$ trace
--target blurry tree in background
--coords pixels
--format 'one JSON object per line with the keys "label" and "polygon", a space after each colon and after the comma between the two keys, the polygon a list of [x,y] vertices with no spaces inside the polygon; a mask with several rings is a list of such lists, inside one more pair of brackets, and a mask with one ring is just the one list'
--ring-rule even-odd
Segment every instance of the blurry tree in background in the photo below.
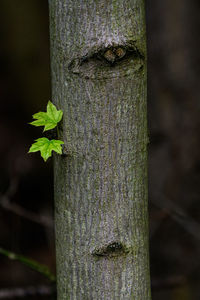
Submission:
{"label": "blurry tree in background", "polygon": [[[25,255],[34,259],[55,269],[54,238],[52,214],[53,210],[53,178],[51,161],[44,165],[40,156],[27,154],[29,148],[34,139],[40,135],[41,131],[28,125],[34,112],[44,109],[48,100],[50,100],[50,76],[49,47],[48,6],[47,1],[33,0],[12,1],[2,0],[0,4],[0,95],[1,99],[0,120],[1,141],[0,146],[0,163],[1,167],[0,178],[0,246]],[[35,272],[15,261],[10,261],[0,256],[0,296],[2,289],[7,287],[11,288],[49,284],[47,280]],[[34,292],[40,293],[37,287]]]}
{"label": "blurry tree in background", "polygon": [[[149,62],[148,69],[148,86],[149,92],[148,105],[150,136],[149,161],[149,191],[151,208],[150,213],[150,219],[151,237],[150,241],[151,249],[151,271],[153,280],[152,284],[155,284],[154,299],[196,299],[200,299],[200,291],[197,283],[200,279],[200,265],[197,259],[200,252],[200,204],[199,200],[200,190],[200,165],[199,144],[200,120],[199,116],[200,110],[200,93],[199,84],[200,70],[199,66],[200,58],[200,42],[199,38],[200,30],[200,21],[199,17],[200,7],[200,1],[191,0],[161,1],[157,0],[152,3],[147,0],[147,18]],[[173,289],[163,289],[167,286],[173,286]]]}
{"label": "blurry tree in background", "polygon": [[[148,61],[148,106],[150,135],[149,158],[149,177],[151,266],[153,294],[153,300],[200,300],[199,282],[200,278],[200,267],[198,262],[200,242],[199,236],[200,204],[199,200],[200,188],[200,165],[199,144],[200,120],[199,116],[200,104],[199,98],[200,56],[200,21],[199,17],[200,2],[196,0],[164,0],[147,1]],[[53,188],[51,161],[45,165],[39,155],[29,156],[26,152],[33,140],[41,131],[25,124],[31,121],[31,115],[35,112],[43,109],[50,98],[48,15],[48,2],[39,0],[0,0],[0,95],[1,99],[0,118],[1,141],[0,146],[0,163],[1,167],[0,180],[1,205],[0,212],[0,245],[33,258],[54,268],[54,237],[51,225],[53,202]],[[49,284],[41,276],[16,262],[9,261],[1,255],[0,260],[0,291],[4,288],[24,287],[30,285]],[[5,198],[9,199],[12,205],[17,204],[22,208],[45,217],[47,221],[37,224],[5,208]],[[38,295],[35,299],[41,299]]]}

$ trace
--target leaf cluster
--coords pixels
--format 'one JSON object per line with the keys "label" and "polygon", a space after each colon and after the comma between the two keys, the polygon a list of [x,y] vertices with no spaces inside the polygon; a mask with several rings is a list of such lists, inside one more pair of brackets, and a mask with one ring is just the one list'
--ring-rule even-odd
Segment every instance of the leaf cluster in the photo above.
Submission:
{"label": "leaf cluster", "polygon": [[[33,119],[36,119],[29,124],[39,127],[37,126],[44,126],[44,130],[42,131],[47,131],[52,129],[56,127],[59,122],[61,121],[63,114],[62,110],[57,110],[56,106],[50,101],[49,101],[47,105],[47,111],[45,112],[39,112],[33,115]],[[35,140],[35,143],[32,144],[28,152],[29,153],[40,151],[41,155],[43,158],[45,162],[46,162],[48,158],[52,156],[52,151],[54,151],[59,154],[62,154],[62,146],[60,145],[64,144],[64,142],[60,140],[56,140],[54,139],[50,140],[46,137],[42,137]]]}

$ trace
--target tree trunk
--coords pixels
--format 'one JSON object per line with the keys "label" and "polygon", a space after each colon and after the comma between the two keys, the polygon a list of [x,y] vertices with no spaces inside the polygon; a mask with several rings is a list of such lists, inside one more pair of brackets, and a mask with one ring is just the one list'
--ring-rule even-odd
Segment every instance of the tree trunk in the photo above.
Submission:
{"label": "tree trunk", "polygon": [[58,300],[119,300],[150,300],[150,290],[148,246],[147,174],[147,132],[146,109],[146,50],[144,5],[143,0],[50,0],[50,29],[51,41],[52,93],[53,101],[64,113],[62,126],[59,130],[59,137],[65,141],[66,154],[62,156],[55,156],[54,164],[55,186],[55,210]]}

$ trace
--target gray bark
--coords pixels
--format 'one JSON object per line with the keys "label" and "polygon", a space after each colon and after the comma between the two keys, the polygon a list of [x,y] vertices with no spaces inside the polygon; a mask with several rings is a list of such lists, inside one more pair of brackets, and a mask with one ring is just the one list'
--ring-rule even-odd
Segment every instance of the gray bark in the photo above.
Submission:
{"label": "gray bark", "polygon": [[81,0],[49,0],[50,16],[52,87],[53,101],[64,113],[62,126],[59,131],[59,137],[65,141],[66,154],[62,156],[55,156],[54,164],[55,186],[55,213],[56,235],[57,276],[58,300],[71,299],[84,300],[122,300],[150,300],[148,242],[147,179],[147,132],[146,109],[146,53],[144,3],[140,0]]}

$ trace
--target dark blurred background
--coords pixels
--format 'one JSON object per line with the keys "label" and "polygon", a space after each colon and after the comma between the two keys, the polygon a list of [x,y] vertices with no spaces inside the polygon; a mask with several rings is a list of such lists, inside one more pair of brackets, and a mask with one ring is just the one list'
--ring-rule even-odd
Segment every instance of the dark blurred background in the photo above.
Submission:
{"label": "dark blurred background", "polygon": [[[200,77],[200,2],[196,0],[147,1],[148,65],[148,113],[150,142],[149,149],[149,185],[150,241],[152,292],[154,300],[200,300],[200,295],[200,153],[199,149],[200,143],[199,135],[200,129],[200,99],[199,95]],[[41,135],[41,129],[35,128],[27,124],[32,120],[32,114],[45,109],[47,101],[51,99],[49,50],[48,7],[47,0],[0,0],[0,7],[0,134],[1,138],[0,147],[0,247],[25,255],[47,265],[55,273],[55,259],[53,217],[53,173],[51,159],[45,165],[38,154],[28,155],[27,152],[33,140]],[[0,300],[2,290],[11,292],[20,287],[26,293],[27,287],[32,287],[36,295],[30,299],[50,299],[50,296],[38,296],[46,293],[40,287],[49,289],[50,283],[45,277],[17,262],[0,255]]]}

